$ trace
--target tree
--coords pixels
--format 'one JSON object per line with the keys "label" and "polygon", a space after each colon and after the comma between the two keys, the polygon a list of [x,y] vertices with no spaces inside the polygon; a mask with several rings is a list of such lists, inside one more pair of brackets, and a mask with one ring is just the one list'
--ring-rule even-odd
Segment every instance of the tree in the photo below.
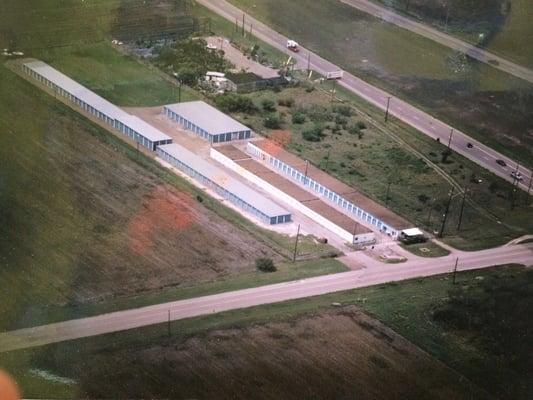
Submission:
{"label": "tree", "polygon": [[323,127],[317,124],[313,126],[313,127],[302,132],[302,135],[303,139],[312,142],[320,142],[325,135],[323,132]]}
{"label": "tree", "polygon": [[270,114],[264,119],[263,124],[266,128],[273,129],[279,129],[281,126],[281,121],[279,117],[274,114]]}
{"label": "tree", "polygon": [[306,118],[305,114],[300,112],[299,112],[292,114],[292,123],[295,124],[302,124],[305,122]]}
{"label": "tree", "polygon": [[447,163],[448,161],[448,157],[451,156],[452,152],[450,148],[446,148],[446,149],[442,151],[441,156],[441,162],[443,163]]}
{"label": "tree", "polygon": [[260,257],[255,260],[256,269],[262,272],[274,272],[277,270],[272,259],[264,257]]}
{"label": "tree", "polygon": [[261,102],[262,109],[267,112],[273,112],[276,110],[274,101],[273,101],[270,99],[263,99]]}

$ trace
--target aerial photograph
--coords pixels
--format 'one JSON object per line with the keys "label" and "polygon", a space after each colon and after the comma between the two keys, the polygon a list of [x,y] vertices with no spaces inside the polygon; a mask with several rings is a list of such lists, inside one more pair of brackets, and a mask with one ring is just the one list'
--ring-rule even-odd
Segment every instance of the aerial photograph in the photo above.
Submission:
{"label": "aerial photograph", "polygon": [[373,400],[533,400],[533,0],[0,0],[0,400],[45,399]]}

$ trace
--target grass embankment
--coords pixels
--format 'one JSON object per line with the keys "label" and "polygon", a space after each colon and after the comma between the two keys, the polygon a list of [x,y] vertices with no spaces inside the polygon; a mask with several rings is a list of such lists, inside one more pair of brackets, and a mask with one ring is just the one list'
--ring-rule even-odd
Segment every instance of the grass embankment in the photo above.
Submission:
{"label": "grass embankment", "polygon": [[[256,111],[232,114],[256,131],[275,139],[290,151],[307,160],[396,212],[415,224],[432,232],[439,231],[450,190],[453,185],[455,194],[452,200],[445,231],[445,241],[460,248],[470,250],[500,245],[533,230],[531,215],[533,211],[525,193],[518,192],[512,211],[512,185],[458,154],[453,153],[443,161],[445,145],[441,144],[392,117],[385,124],[382,111],[347,91],[337,88],[335,102],[326,91],[331,88],[329,83],[312,85],[305,83],[299,87],[286,89],[280,92],[266,91],[245,95]],[[468,191],[461,226],[458,230],[462,199],[462,192],[466,186]],[[280,129],[265,128],[275,122]],[[218,98],[218,103],[225,104],[222,99]]]}
{"label": "grass embankment", "polygon": [[61,307],[57,306],[48,306],[44,309],[33,313],[31,321],[25,321],[21,324],[10,328],[15,329],[24,327],[24,322],[28,322],[32,326],[97,315],[185,299],[231,291],[296,280],[334,273],[344,272],[348,270],[346,266],[337,260],[331,258],[302,261],[294,263],[285,262],[276,265],[277,271],[270,273],[255,271],[245,271],[236,275],[223,276],[212,282],[199,283],[189,287],[169,288],[164,288],[154,291],[150,291],[132,296],[125,296],[100,302]]}
{"label": "grass embankment", "polygon": [[533,105],[533,85],[497,70],[488,65],[472,60],[432,41],[363,13],[336,0],[329,0],[310,3],[304,0],[286,2],[282,0],[232,0],[231,2],[280,32],[296,40],[342,68],[391,93],[422,108],[431,114],[528,166],[532,166],[533,139],[527,134],[533,127],[529,111]]}
{"label": "grass embankment", "polygon": [[[516,355],[527,355],[530,338],[527,330],[532,320],[523,317],[523,312],[531,307],[533,277],[530,269],[516,266],[506,266],[458,273],[455,286],[449,274],[375,286],[327,295],[234,311],[208,316],[173,322],[170,327],[172,337],[166,340],[168,333],[166,324],[15,352],[0,355],[0,365],[11,371],[21,383],[28,396],[33,393],[30,369],[39,368],[74,379],[80,378],[72,373],[77,360],[92,360],[104,366],[114,353],[134,348],[137,355],[152,346],[164,344],[169,340],[169,345],[178,347],[191,336],[213,330],[230,329],[234,332],[252,325],[284,321],[292,321],[307,313],[320,314],[331,307],[331,303],[340,302],[345,306],[356,305],[484,389],[503,398],[525,399],[532,389],[527,369],[523,367],[524,358],[516,359]],[[131,367],[136,370],[111,377],[116,386],[132,384],[130,377],[140,380],[150,379],[150,368],[142,370]],[[66,391],[76,391],[73,385],[50,386],[39,394],[57,398]],[[501,352],[503,347],[515,341],[509,351]]]}

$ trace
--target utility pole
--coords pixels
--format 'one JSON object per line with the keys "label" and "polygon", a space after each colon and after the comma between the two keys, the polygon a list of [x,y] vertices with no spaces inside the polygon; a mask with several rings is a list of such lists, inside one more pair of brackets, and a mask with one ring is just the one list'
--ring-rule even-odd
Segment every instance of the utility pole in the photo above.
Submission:
{"label": "utility pole", "polygon": [[245,36],[245,15],[243,12],[242,19],[242,36]]}
{"label": "utility pole", "polygon": [[465,202],[467,194],[468,188],[469,187],[465,186],[462,201],[460,211],[459,219],[457,227],[458,232],[460,230],[463,216]]}
{"label": "utility pole", "polygon": [[236,16],[235,21],[235,32],[238,32],[238,19]]}
{"label": "utility pole", "polygon": [[448,214],[452,199],[454,190],[454,189],[453,185],[450,191],[449,197],[443,217],[441,226],[438,237],[442,238],[444,233],[445,226],[448,215]]}
{"label": "utility pole", "polygon": [[450,135],[449,134],[448,148],[452,147],[451,146],[452,137],[454,132],[454,128],[451,128]]}
{"label": "utility pole", "polygon": [[333,102],[334,96],[335,94],[336,80],[337,79],[333,79],[332,85],[331,96],[331,102]]}
{"label": "utility pole", "polygon": [[311,54],[309,51],[308,55],[307,66],[307,71],[309,74],[310,70],[310,64]]}
{"label": "utility pole", "polygon": [[517,187],[519,183],[519,180],[517,179],[519,168],[519,164],[517,164],[513,178],[513,181],[511,195],[511,210],[513,210],[515,206],[515,202],[516,198]]}
{"label": "utility pole", "polygon": [[250,37],[252,37],[253,26],[254,25],[250,24],[250,29],[249,34],[250,32]]}
{"label": "utility pole", "polygon": [[533,171],[530,176],[529,184],[528,188],[526,201],[526,205],[529,205],[530,203],[530,194],[532,186],[533,176]]}
{"label": "utility pole", "polygon": [[386,205],[388,205],[389,195],[391,184],[391,182],[389,182],[387,187],[386,196],[386,200],[385,198]]}
{"label": "utility pole", "polygon": [[181,89],[182,83],[180,79],[178,89],[178,103],[181,103]]}
{"label": "utility pole", "polygon": [[456,258],[454,269],[453,272],[453,285],[457,284],[456,283],[456,278],[458,263],[459,257]]}
{"label": "utility pole", "polygon": [[389,109],[391,97],[392,96],[388,96],[387,99],[387,103],[385,117],[385,122],[389,121],[388,120]]}
{"label": "utility pole", "polygon": [[296,237],[294,250],[293,257],[293,262],[295,262],[296,261],[297,249],[299,237],[300,227],[300,223],[298,226],[297,233]]}
{"label": "utility pole", "polygon": [[305,166],[304,183],[305,186],[307,186],[307,183],[308,179],[307,181],[308,165],[308,161],[306,158],[305,163],[306,163]]}
{"label": "utility pole", "polygon": [[329,148],[328,151],[326,161],[325,170],[324,168],[325,172],[327,172],[329,161],[331,148]]}
{"label": "utility pole", "polygon": [[430,226],[431,218],[434,202],[431,202],[429,209],[427,223],[428,227]]}
{"label": "utility pole", "polygon": [[168,336],[170,339],[171,334],[170,317],[170,308],[168,311],[168,322],[167,326]]}

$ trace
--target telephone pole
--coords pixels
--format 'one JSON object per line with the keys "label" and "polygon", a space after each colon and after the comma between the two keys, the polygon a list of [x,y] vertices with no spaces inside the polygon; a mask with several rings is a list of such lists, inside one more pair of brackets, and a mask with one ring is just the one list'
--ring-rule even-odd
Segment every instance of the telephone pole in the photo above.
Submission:
{"label": "telephone pole", "polygon": [[385,202],[387,206],[388,205],[389,195],[391,184],[391,182],[389,182],[387,187],[386,196]]}
{"label": "telephone pole", "polygon": [[456,258],[454,269],[453,272],[453,285],[457,284],[456,283],[456,278],[458,263],[459,257]]}
{"label": "telephone pole", "polygon": [[465,202],[467,194],[468,188],[468,186],[465,186],[462,200],[459,217],[457,228],[458,232],[460,230],[463,216]]}
{"label": "telephone pole", "polygon": [[310,70],[310,64],[311,54],[309,51],[308,55],[307,66],[307,71],[309,74]]}
{"label": "telephone pole", "polygon": [[450,135],[449,134],[448,148],[452,147],[451,146],[452,137],[454,132],[454,128],[451,128]]}
{"label": "telephone pole", "polygon": [[297,249],[299,237],[300,227],[300,223],[298,226],[297,233],[296,237],[294,250],[293,257],[293,262],[295,262],[296,261]]}
{"label": "telephone pole", "polygon": [[170,317],[170,308],[168,311],[168,322],[167,326],[168,336],[170,339],[171,334]]}
{"label": "telephone pole", "polygon": [[453,195],[454,189],[454,188],[452,185],[449,196],[445,211],[443,215],[442,223],[441,226],[438,237],[442,238],[444,233],[445,226],[449,211]]}
{"label": "telephone pole", "polygon": [[242,19],[242,36],[245,36],[245,15],[243,12]]}
{"label": "telephone pole", "polygon": [[530,194],[532,186],[533,176],[533,171],[530,176],[529,184],[528,188],[526,201],[526,205],[529,205],[530,203]]}
{"label": "telephone pole", "polygon": [[389,109],[391,97],[392,96],[388,96],[387,99],[387,103],[385,117],[385,122],[389,121],[388,120]]}

